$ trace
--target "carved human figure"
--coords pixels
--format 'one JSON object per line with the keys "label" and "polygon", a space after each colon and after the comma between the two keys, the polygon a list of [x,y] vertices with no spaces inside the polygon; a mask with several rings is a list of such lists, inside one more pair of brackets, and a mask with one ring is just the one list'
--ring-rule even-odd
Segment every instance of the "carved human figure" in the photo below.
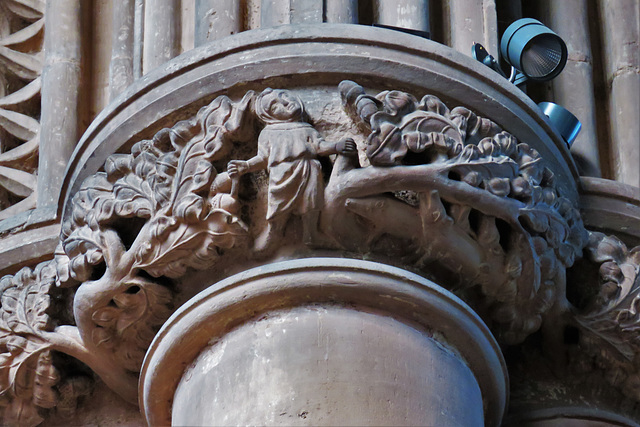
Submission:
{"label": "carved human figure", "polygon": [[337,154],[351,155],[356,153],[356,144],[351,138],[336,142],[325,141],[316,130],[306,121],[303,103],[298,97],[286,90],[275,90],[268,87],[257,97],[255,109],[258,117],[265,125],[258,138],[258,154],[249,160],[231,160],[228,165],[229,176],[234,178],[250,172],[267,169],[269,174],[267,224],[255,240],[254,248],[255,252],[267,252],[281,239],[286,223],[292,214],[301,216],[303,225],[303,239],[306,244],[317,244],[323,240],[318,229],[319,214],[324,202],[321,164],[316,157]]}

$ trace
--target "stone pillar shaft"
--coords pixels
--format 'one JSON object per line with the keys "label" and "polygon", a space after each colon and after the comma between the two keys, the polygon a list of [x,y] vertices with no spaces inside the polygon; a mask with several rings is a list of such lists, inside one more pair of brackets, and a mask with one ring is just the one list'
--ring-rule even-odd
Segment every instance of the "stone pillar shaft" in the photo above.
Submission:
{"label": "stone pillar shaft", "polygon": [[603,51],[606,85],[608,91],[609,127],[615,179],[630,185],[640,186],[640,144],[639,140],[640,130],[640,96],[640,49],[639,45],[640,33],[638,18],[640,11],[640,4],[633,0],[618,0],[614,8],[609,1],[600,0],[598,4],[602,23]]}
{"label": "stone pillar shaft", "polygon": [[181,27],[180,10],[180,0],[145,0],[144,17],[143,73],[145,74],[176,56],[180,53]]}
{"label": "stone pillar shaft", "polygon": [[109,95],[111,101],[134,81],[134,28],[135,0],[120,0],[113,3],[113,20],[112,49],[109,73]]}
{"label": "stone pillar shaft", "polygon": [[555,102],[570,110],[582,122],[582,129],[572,146],[571,151],[578,165],[582,175],[601,176],[597,136],[593,79],[593,69],[589,30],[589,20],[587,6],[587,0],[564,0],[560,2],[551,0],[545,0],[544,7],[549,8],[549,20],[546,24],[561,37],[567,45],[568,51],[568,60],[564,70],[552,82]]}
{"label": "stone pillar shaft", "polygon": [[134,24],[133,69],[134,80],[142,76],[142,62],[143,50],[144,28],[144,0],[135,0],[134,9]]}
{"label": "stone pillar shaft", "polygon": [[358,21],[358,0],[325,0],[325,20],[329,23],[345,23],[356,24]]}
{"label": "stone pillar shaft", "polygon": [[497,343],[477,315],[456,297],[424,279],[404,271],[380,264],[345,259],[317,258],[271,264],[230,277],[195,296],[167,321],[152,343],[145,360],[140,379],[141,408],[149,425],[421,425],[500,426],[507,397],[507,382],[504,362]]}
{"label": "stone pillar shaft", "polygon": [[211,41],[219,39],[242,31],[242,17],[240,0],[196,0],[195,5],[195,46],[199,46]]}
{"label": "stone pillar shaft", "polygon": [[374,21],[379,24],[422,31],[429,31],[429,0],[375,0],[374,5]]}
{"label": "stone pillar shaft", "polygon": [[481,43],[493,55],[497,57],[498,51],[498,32],[497,23],[496,4],[495,0],[449,0],[448,4],[449,8],[449,27],[450,31],[449,38],[451,47],[467,55],[471,55],[471,47],[474,42]]}
{"label": "stone pillar shaft", "polygon": [[287,24],[310,23],[319,23],[323,22],[324,16],[324,0],[271,0],[261,2],[261,26],[262,28]]}
{"label": "stone pillar shaft", "polygon": [[45,61],[42,74],[42,104],[37,191],[38,195],[37,206],[43,207],[57,204],[61,184],[66,166],[78,139],[78,97],[81,67],[81,4],[80,0],[57,0],[47,2],[45,16]]}

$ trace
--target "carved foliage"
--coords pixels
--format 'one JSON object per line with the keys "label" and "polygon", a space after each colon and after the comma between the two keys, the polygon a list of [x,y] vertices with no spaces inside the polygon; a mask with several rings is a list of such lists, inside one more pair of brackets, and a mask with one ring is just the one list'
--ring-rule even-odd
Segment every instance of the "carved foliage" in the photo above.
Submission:
{"label": "carved foliage", "polygon": [[[588,237],[576,208],[556,189],[555,179],[538,152],[526,143],[521,143],[490,120],[479,117],[464,107],[450,109],[435,96],[428,95],[419,100],[404,92],[386,91],[372,97],[353,81],[339,84],[344,106],[362,132],[363,165],[350,155],[353,141],[327,142],[304,118],[284,119],[280,104],[268,102],[278,120],[268,121],[257,112],[252,91],[237,103],[221,95],[195,116],[134,145],[130,154],[114,154],[107,159],[104,170],[86,179],[72,201],[70,215],[62,225],[61,241],[55,256],[56,276],[51,273],[31,291],[17,293],[27,302],[29,295],[47,295],[54,280],[61,286],[78,286],[73,303],[77,341],[87,355],[83,360],[117,391],[135,399],[136,377],[151,339],[172,310],[173,290],[169,279],[182,276],[188,268],[207,269],[223,258],[225,249],[244,244],[248,228],[239,218],[238,175],[266,168],[271,188],[280,189],[278,179],[290,183],[293,170],[302,172],[290,214],[311,216],[312,232],[321,231],[313,245],[396,257],[447,285],[475,307],[491,325],[503,344],[516,344],[540,328],[545,313],[566,310],[565,271],[582,252]],[[29,372],[48,363],[49,336],[34,332],[52,330],[45,317],[46,297],[20,316],[33,319],[28,333],[7,324],[4,348],[8,357],[23,357]],[[583,326],[615,347],[619,331],[607,338],[610,306],[582,317]],[[24,398],[13,389],[9,402],[27,401],[46,408],[48,393],[37,390],[63,389],[52,380]],[[227,163],[234,141],[258,143],[258,156]],[[613,317],[632,333],[636,305],[626,296],[614,306],[628,307]],[[337,154],[328,183],[322,193],[322,169],[315,157]],[[267,217],[267,232],[283,234],[290,215]],[[621,266],[622,276],[611,265],[638,255],[606,255],[611,278],[619,278],[632,273]],[[2,310],[15,318],[18,296],[11,290],[3,292]],[[302,101],[288,102],[283,91],[264,92],[277,94],[277,101],[303,112]],[[36,349],[12,352],[15,337],[24,339]],[[630,285],[613,281],[602,288],[623,294]],[[302,208],[310,193],[321,195],[309,209]],[[260,147],[256,118],[265,126],[260,136],[269,143]],[[281,158],[265,154],[265,147],[278,150]],[[314,192],[304,190],[312,178]],[[43,378],[58,378],[51,370]],[[0,384],[15,384],[8,376]],[[64,345],[55,345],[58,351],[66,351]],[[628,344],[630,335],[618,340]]]}
{"label": "carved foliage", "polygon": [[246,227],[237,215],[238,205],[235,195],[224,191],[229,181],[228,176],[218,174],[214,164],[227,154],[233,140],[243,138],[252,128],[245,113],[254,96],[250,92],[241,102],[235,104],[225,97],[219,97],[200,111],[195,119],[177,123],[174,127],[160,131],[151,139],[135,143],[130,154],[114,154],[107,159],[104,170],[88,178],[74,197],[70,220],[64,223],[60,247],[56,255],[60,282],[70,284],[69,279],[84,282],[75,296],[74,308],[76,321],[83,339],[88,346],[104,353],[128,371],[138,372],[146,350],[157,329],[171,313],[172,290],[140,274],[141,269],[153,277],[179,277],[190,267],[200,269],[210,267],[219,257],[222,249],[231,247],[246,234]]}
{"label": "carved foliage", "polygon": [[582,331],[580,338],[581,349],[595,359],[598,365],[605,368],[607,372],[607,378],[612,384],[622,388],[624,393],[640,401],[640,246],[629,250],[617,237],[591,232],[586,252],[590,261],[599,264],[600,284],[598,292],[589,304],[574,317]]}
{"label": "carved foliage", "polygon": [[54,325],[48,313],[52,301],[49,293],[55,282],[55,266],[49,262],[40,265],[33,271],[25,267],[14,276],[7,276],[0,280],[1,309],[0,328],[0,401],[3,423],[14,425],[38,425],[43,419],[40,412],[60,405],[59,410],[69,415],[74,411],[77,397],[87,392],[86,379],[75,378],[60,382],[60,374],[53,364],[51,350],[53,346],[46,333],[52,333]]}
{"label": "carved foliage", "polygon": [[557,192],[552,174],[537,151],[499,128],[494,122],[478,117],[463,106],[450,110],[435,96],[427,95],[419,101],[409,94],[397,91],[387,91],[372,97],[354,82],[341,82],[340,89],[345,108],[367,133],[365,152],[371,166],[359,169],[346,163],[335,169],[328,190],[332,195],[334,212],[327,225],[342,244],[351,245],[358,239],[348,229],[357,228],[357,223],[344,227],[337,223],[338,212],[344,209],[366,220],[364,225],[379,230],[358,249],[376,251],[376,240],[392,236],[410,241],[412,250],[423,255],[417,262],[428,271],[435,263],[454,274],[455,288],[462,294],[477,284],[487,298],[488,312],[501,339],[507,343],[517,343],[539,328],[543,315],[555,302],[564,303],[564,269],[572,264],[586,242],[586,233],[577,210]]}

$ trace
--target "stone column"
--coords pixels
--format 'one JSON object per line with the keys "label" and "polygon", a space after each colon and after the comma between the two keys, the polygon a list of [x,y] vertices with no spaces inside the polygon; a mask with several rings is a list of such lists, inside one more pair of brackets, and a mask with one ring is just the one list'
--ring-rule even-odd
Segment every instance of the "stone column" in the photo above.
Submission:
{"label": "stone column", "polygon": [[112,51],[109,72],[109,97],[111,101],[133,82],[134,78],[133,70],[134,66],[134,30],[135,0],[118,0],[113,3],[113,28],[112,43],[111,47]]}
{"label": "stone column", "polygon": [[134,25],[133,70],[134,80],[142,76],[142,58],[144,34],[144,0],[135,0],[134,9]]}
{"label": "stone column", "polygon": [[498,54],[498,32],[496,8],[496,4],[495,0],[448,0],[449,12],[449,32],[448,39],[451,47],[467,55],[471,55],[471,48],[474,42],[478,42],[484,45],[488,52],[496,57]]}
{"label": "stone column", "polygon": [[143,73],[145,74],[176,56],[180,53],[181,28],[180,9],[180,0],[146,0],[144,10],[144,34],[143,57]]}
{"label": "stone column", "polygon": [[37,206],[42,207],[56,205],[66,166],[78,139],[78,95],[80,82],[81,60],[81,0],[57,0],[47,1],[45,16],[45,57],[42,75],[41,116],[37,194]]}
{"label": "stone column", "polygon": [[429,0],[375,0],[374,5],[374,22],[380,24],[428,32],[430,28],[429,21]]}
{"label": "stone column", "polygon": [[607,86],[610,90],[608,98],[609,127],[615,179],[634,186],[640,186],[640,145],[639,141],[640,129],[640,96],[640,48],[639,44],[640,34],[638,19],[640,12],[640,4],[634,0],[618,0],[613,8],[611,2],[599,0],[598,4],[602,23],[603,51],[603,61]]}
{"label": "stone column", "polygon": [[455,296],[423,278],[393,267],[359,260],[313,258],[272,264],[241,273],[210,287],[185,304],[167,321],[154,340],[146,356],[140,380],[141,408],[149,425],[418,425],[497,426],[501,424],[507,397],[507,381],[505,367],[499,347],[485,325],[471,309]]}
{"label": "stone column", "polygon": [[324,4],[324,0],[271,0],[267,1],[263,0],[261,4],[261,26],[262,28],[287,24],[308,23],[319,23],[323,22]]}
{"label": "stone column", "polygon": [[325,0],[325,22],[330,23],[345,23],[356,24],[358,21],[358,0]]}
{"label": "stone column", "polygon": [[554,95],[554,101],[571,111],[582,123],[582,130],[572,146],[571,151],[582,175],[601,176],[597,136],[595,100],[594,96],[592,55],[590,43],[588,9],[587,0],[565,0],[561,1],[545,0],[542,6],[548,10],[549,20],[546,24],[564,40],[568,49],[568,60],[565,69],[551,82]]}
{"label": "stone column", "polygon": [[242,17],[240,0],[196,0],[195,5],[195,46],[199,46],[205,44],[210,41],[216,40],[242,31]]}

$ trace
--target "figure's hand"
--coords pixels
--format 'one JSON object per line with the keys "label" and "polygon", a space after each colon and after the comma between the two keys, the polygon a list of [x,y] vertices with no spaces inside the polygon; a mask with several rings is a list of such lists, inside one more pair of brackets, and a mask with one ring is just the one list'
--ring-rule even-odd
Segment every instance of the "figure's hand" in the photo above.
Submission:
{"label": "figure's hand", "polygon": [[234,177],[240,176],[246,173],[249,169],[249,165],[247,161],[239,160],[233,160],[228,163],[227,170],[228,173],[231,178],[236,178]]}
{"label": "figure's hand", "polygon": [[357,147],[355,141],[351,138],[347,138],[343,140],[339,142],[338,142],[336,147],[338,152],[341,154],[349,156],[354,155],[357,153]]}

